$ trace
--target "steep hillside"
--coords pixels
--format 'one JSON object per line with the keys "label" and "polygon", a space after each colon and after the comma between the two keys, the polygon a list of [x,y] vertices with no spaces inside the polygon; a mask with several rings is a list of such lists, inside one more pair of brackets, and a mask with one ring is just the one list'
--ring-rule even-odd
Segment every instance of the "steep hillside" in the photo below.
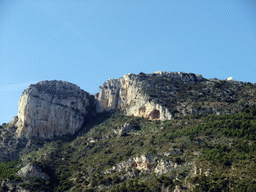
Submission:
{"label": "steep hillside", "polygon": [[256,157],[256,86],[250,83],[219,80],[208,80],[199,75],[184,73],[167,73],[160,72],[153,74],[130,74],[116,80],[112,79],[102,85],[99,94],[95,95],[95,101],[97,114],[92,115],[74,135],[67,135],[51,138],[37,138],[17,137],[15,124],[17,118],[8,124],[3,124],[0,128],[0,186],[1,190],[25,191],[164,191],[256,191],[255,161]]}
{"label": "steep hillside", "polygon": [[183,116],[190,113],[199,114],[208,113],[223,114],[236,113],[241,112],[245,105],[251,105],[256,103],[255,93],[256,87],[254,84],[250,83],[234,81],[218,80],[211,80],[203,79],[200,81],[190,81],[182,80],[175,78],[167,76],[169,75],[162,76],[153,74],[140,79],[143,81],[143,93],[148,95],[157,103],[167,108],[172,114],[176,114],[176,116]]}

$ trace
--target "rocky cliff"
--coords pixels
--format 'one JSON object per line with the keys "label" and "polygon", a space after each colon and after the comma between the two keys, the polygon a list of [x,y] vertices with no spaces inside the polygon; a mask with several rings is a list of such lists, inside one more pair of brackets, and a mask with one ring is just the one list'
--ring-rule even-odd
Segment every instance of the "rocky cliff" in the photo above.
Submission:
{"label": "rocky cliff", "polygon": [[[63,81],[42,81],[36,84],[34,84],[24,91],[20,99],[19,103],[18,118],[14,119],[9,125],[19,127],[16,131],[18,137],[29,137],[51,138],[55,136],[60,136],[68,134],[73,135],[83,124],[85,115],[88,113],[88,108],[93,108],[96,103],[96,113],[114,110],[123,110],[125,115],[132,116],[143,117],[152,120],[167,120],[172,119],[173,116],[168,109],[154,100],[142,90],[146,87],[144,80],[152,76],[173,78],[188,82],[193,81],[193,82],[202,80],[202,76],[189,73],[172,73],[174,72],[168,73],[160,71],[149,75],[142,73],[138,75],[132,74],[127,74],[118,79],[110,79],[100,87],[100,92],[96,94],[94,99],[86,92],[82,90],[76,85]],[[94,111],[90,111],[90,113],[94,113]]]}
{"label": "rocky cliff", "polygon": [[84,121],[84,118],[87,113],[86,109],[89,104],[89,94],[81,89],[77,86],[73,84],[63,81],[42,81],[36,84],[33,84],[27,89],[23,92],[19,102],[18,117],[18,121],[15,125],[19,128],[16,131],[18,137],[36,137],[47,138],[69,134],[73,134],[79,129],[80,129]]}
{"label": "rocky cliff", "polygon": [[[226,108],[223,112],[222,107],[223,103],[233,103],[239,100],[240,94],[251,95],[253,93],[238,93],[236,90],[243,88],[247,84],[243,83],[235,83],[231,86],[231,84],[225,81],[209,81],[205,79],[200,75],[191,73],[175,72],[165,72],[159,71],[152,74],[139,73],[138,75],[132,74],[127,74],[118,79],[110,79],[100,86],[100,91],[94,96],[89,94],[73,84],[61,81],[43,81],[31,86],[23,92],[19,102],[19,108],[18,117],[9,124],[13,126],[18,126],[17,132],[18,136],[47,138],[69,134],[73,134],[83,125],[85,115],[99,113],[106,111],[122,110],[126,116],[130,116],[143,117],[150,120],[159,120],[163,121],[172,119],[175,116],[185,116],[192,113],[196,114],[209,113],[227,113],[235,107]],[[88,114],[88,108],[92,109]],[[241,108],[235,108],[239,111]],[[249,102],[253,102],[253,98]],[[88,118],[88,122],[92,119]]]}
{"label": "rocky cliff", "polygon": [[132,74],[128,74],[118,79],[110,79],[106,82],[100,87],[100,92],[95,95],[96,103],[96,111],[99,112],[114,110],[124,110],[126,115],[141,117],[147,118],[151,120],[162,120],[171,119],[172,115],[166,109],[150,100],[150,99],[147,95],[143,94],[141,90],[142,86],[142,81],[140,80],[140,76]]}
{"label": "rocky cliff", "polygon": [[143,92],[144,86],[144,80],[149,77],[154,76],[172,78],[183,81],[192,82],[202,81],[203,80],[202,76],[190,73],[174,72],[165,72],[159,71],[149,75],[142,73],[138,75],[132,74],[125,74],[122,78],[116,79],[110,79],[106,82],[100,87],[100,92],[95,95],[96,103],[96,111],[99,112],[114,110],[124,110],[125,114],[131,116],[143,117],[152,120],[169,120],[173,117],[169,110],[163,106],[157,103],[149,96]]}
{"label": "rocky cliff", "polygon": [[[44,81],[31,86],[22,94],[19,105],[19,114],[8,124],[0,124],[0,191],[105,191],[176,191],[256,191],[255,173],[256,141],[256,85],[251,83],[213,79],[206,80],[200,75],[189,73],[165,73],[160,71],[153,74],[128,74],[118,79],[111,79],[102,85],[99,93],[94,96],[90,95],[71,83],[56,81]],[[43,139],[68,134],[66,138]],[[100,113],[105,111],[112,111],[109,113]],[[176,120],[168,120],[174,116]]]}
{"label": "rocky cliff", "polygon": [[139,88],[141,85],[141,83],[136,75],[132,74],[126,74],[128,75],[124,75],[122,78],[116,79],[110,79],[101,86],[100,87],[100,92],[95,95],[96,103],[96,111],[99,112],[114,110],[118,109],[123,110],[133,102],[135,98],[139,93]]}

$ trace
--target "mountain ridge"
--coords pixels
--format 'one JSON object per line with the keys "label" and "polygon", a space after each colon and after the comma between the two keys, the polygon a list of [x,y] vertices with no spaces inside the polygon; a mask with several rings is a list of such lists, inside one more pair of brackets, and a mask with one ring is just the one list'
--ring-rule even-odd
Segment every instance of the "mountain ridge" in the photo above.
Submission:
{"label": "mountain ridge", "polygon": [[[190,73],[158,72],[154,74],[128,74],[118,79],[111,79],[103,84],[97,96],[84,93],[87,105],[83,107],[86,113],[81,119],[83,125],[74,132],[67,134],[60,134],[53,137],[17,137],[17,127],[18,117],[14,117],[13,121],[0,127],[0,189],[18,191],[176,191],[256,191],[256,176],[254,172],[256,153],[256,86],[252,83],[212,79],[208,79]],[[71,95],[59,98],[54,88],[46,92],[42,90],[38,92],[45,96],[50,95],[58,104],[64,98],[66,105],[71,105],[71,101],[77,101],[73,105],[77,107],[80,100]],[[156,112],[163,113],[162,109],[167,109],[171,118],[161,119],[161,115]],[[64,107],[55,117],[61,122]],[[56,85],[59,81],[49,82]],[[83,93],[83,90],[77,88],[78,92]],[[48,105],[47,109],[56,109]],[[41,105],[34,108],[39,110]],[[69,89],[74,85],[68,85]],[[196,80],[197,76],[200,80]]]}

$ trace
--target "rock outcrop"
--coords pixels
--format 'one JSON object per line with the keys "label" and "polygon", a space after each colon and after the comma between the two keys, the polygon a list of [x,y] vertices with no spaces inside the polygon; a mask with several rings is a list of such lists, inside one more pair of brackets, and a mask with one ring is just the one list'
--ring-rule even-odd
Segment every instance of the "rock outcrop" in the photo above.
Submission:
{"label": "rock outcrop", "polygon": [[96,103],[96,111],[99,112],[114,110],[118,109],[121,110],[125,109],[126,107],[132,103],[137,95],[138,95],[140,84],[139,80],[137,76],[133,74],[126,74],[128,75],[124,75],[122,78],[116,79],[110,79],[101,86],[100,87],[100,92],[95,95]]}
{"label": "rock outcrop", "polygon": [[134,168],[141,171],[142,172],[152,172],[159,175],[166,173],[178,167],[179,167],[183,166],[181,164],[179,165],[169,160],[158,159],[156,158],[143,155],[135,157],[129,159],[129,160],[121,162],[122,163],[117,164],[111,168],[105,171],[105,175],[106,174],[114,172],[128,171],[130,168]]}
{"label": "rock outcrop", "polygon": [[[70,134],[72,135],[79,130],[84,122],[84,115],[93,114],[95,109],[97,113],[114,110],[123,110],[125,115],[132,116],[143,117],[152,120],[169,120],[173,118],[172,113],[164,106],[158,103],[143,91],[145,87],[143,79],[156,76],[179,79],[180,80],[190,82],[202,81],[202,76],[189,73],[175,72],[164,72],[160,71],[148,75],[141,73],[137,75],[133,74],[127,74],[118,79],[110,79],[100,87],[100,92],[93,96],[82,90],[76,85],[63,81],[42,81],[36,84],[33,84],[22,93],[19,103],[18,117],[15,117],[10,124],[11,130],[16,132],[18,137],[24,137],[29,138],[33,137],[44,138],[51,138],[55,136],[60,136]],[[92,109],[96,104],[96,108],[88,113],[88,109]]]}
{"label": "rock outcrop", "polygon": [[134,129],[132,125],[131,124],[126,122],[124,125],[113,130],[113,133],[118,135],[121,136],[122,134],[126,134],[130,132]]}
{"label": "rock outcrop", "polygon": [[155,75],[163,77],[168,77],[178,79],[184,81],[188,81],[189,83],[189,81],[193,82],[202,81],[203,79],[202,75],[198,74],[191,73],[177,72],[170,72],[156,71],[158,72],[154,72],[154,76]]}
{"label": "rock outcrop", "polygon": [[18,116],[13,117],[13,120],[9,123],[8,128],[10,128],[15,127],[15,126],[18,121]]}
{"label": "rock outcrop", "polygon": [[34,165],[30,163],[27,164],[27,165],[19,170],[16,175],[25,179],[29,179],[34,177],[40,178],[44,180],[49,180],[50,178],[47,174],[43,172],[41,168],[37,165]]}
{"label": "rock outcrop", "polygon": [[161,106],[155,103],[146,95],[141,92],[142,83],[139,79],[139,76],[132,74],[125,74],[122,78],[116,79],[110,79],[106,82],[100,87],[100,92],[95,95],[96,103],[96,111],[99,112],[114,110],[124,110],[125,114],[131,116],[135,116],[147,118],[151,120],[164,120],[171,119],[172,117],[168,110]]}
{"label": "rock outcrop", "polygon": [[141,171],[151,171],[151,170],[153,167],[154,159],[153,157],[149,157],[144,155],[136,157],[135,157],[117,164],[111,168],[105,171],[105,174],[112,173],[110,172],[115,172],[128,171],[128,169],[132,168],[132,167]]}
{"label": "rock outcrop", "polygon": [[[163,106],[160,105],[154,101],[147,95],[143,93],[143,83],[142,79],[147,78],[147,74],[141,73],[139,75],[131,74],[125,74],[122,78],[116,79],[110,79],[106,82],[100,87],[100,92],[95,95],[96,103],[96,111],[99,112],[114,110],[124,110],[125,114],[131,116],[143,117],[152,120],[169,120],[173,117],[169,110]],[[194,82],[203,80],[202,76],[190,73],[174,72],[166,72],[158,71],[151,75],[179,79],[183,81],[188,81]]]}
{"label": "rock outcrop", "polygon": [[9,179],[1,181],[0,182],[0,192],[8,192],[6,191],[11,192],[32,192],[28,189],[23,188],[21,185],[19,185],[13,184]]}
{"label": "rock outcrop", "polygon": [[16,131],[18,137],[25,137],[29,138],[31,137],[50,138],[55,136],[59,136],[69,134],[73,134],[80,129],[84,121],[84,118],[87,113],[87,108],[89,104],[90,95],[86,92],[82,90],[76,85],[63,81],[55,81],[40,81],[39,83],[30,85],[28,89],[23,92],[19,102],[18,116],[18,120],[15,125],[18,127]]}

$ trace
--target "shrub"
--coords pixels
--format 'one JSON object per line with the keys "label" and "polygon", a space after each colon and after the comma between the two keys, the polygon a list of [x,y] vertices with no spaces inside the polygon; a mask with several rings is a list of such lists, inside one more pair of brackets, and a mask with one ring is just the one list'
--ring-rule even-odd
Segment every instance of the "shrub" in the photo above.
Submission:
{"label": "shrub", "polygon": [[174,162],[178,164],[180,164],[184,161],[180,158],[178,157],[176,158],[175,158]]}
{"label": "shrub", "polygon": [[120,182],[120,177],[119,179],[118,175],[115,174],[113,178],[112,177],[112,182],[116,184]]}
{"label": "shrub", "polygon": [[133,148],[131,148],[127,150],[125,154],[126,157],[130,157],[132,154]]}

